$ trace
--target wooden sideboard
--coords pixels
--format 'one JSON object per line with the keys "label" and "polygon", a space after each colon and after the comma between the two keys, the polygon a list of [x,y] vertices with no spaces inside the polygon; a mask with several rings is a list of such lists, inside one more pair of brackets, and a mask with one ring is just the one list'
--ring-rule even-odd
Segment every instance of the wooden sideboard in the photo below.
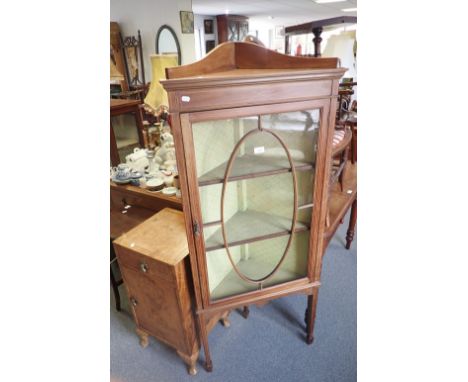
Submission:
{"label": "wooden sideboard", "polygon": [[120,210],[127,205],[144,208],[152,211],[157,212],[167,207],[182,211],[182,199],[175,196],[167,196],[159,192],[155,192],[149,191],[140,187],[129,185],[118,185],[111,181],[110,184],[110,197],[111,209],[115,209]]}

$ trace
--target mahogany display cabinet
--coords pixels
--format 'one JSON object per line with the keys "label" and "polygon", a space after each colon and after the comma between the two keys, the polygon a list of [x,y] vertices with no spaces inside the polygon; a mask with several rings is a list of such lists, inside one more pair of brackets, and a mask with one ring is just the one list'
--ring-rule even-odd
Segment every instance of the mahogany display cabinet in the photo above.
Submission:
{"label": "mahogany display cabinet", "polygon": [[241,41],[247,36],[249,28],[248,17],[244,16],[236,15],[228,15],[225,14],[216,16],[217,22],[218,42],[221,43],[229,41]]}
{"label": "mahogany display cabinet", "polygon": [[197,321],[205,355],[205,368],[211,372],[212,366],[208,343],[206,324],[216,312],[264,302],[292,294],[307,294],[306,327],[306,343],[312,343],[321,268],[331,162],[332,141],[339,80],[347,69],[338,67],[338,58],[311,58],[286,56],[248,42],[228,42],[220,45],[202,60],[189,65],[166,69],[167,80],[160,81],[168,93],[171,118],[183,199],[183,205],[196,300]]}

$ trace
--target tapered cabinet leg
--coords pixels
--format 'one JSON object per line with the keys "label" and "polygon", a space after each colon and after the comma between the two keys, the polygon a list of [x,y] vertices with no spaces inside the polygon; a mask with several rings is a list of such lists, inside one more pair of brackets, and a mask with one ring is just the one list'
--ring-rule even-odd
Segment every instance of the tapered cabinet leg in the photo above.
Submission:
{"label": "tapered cabinet leg", "polygon": [[248,306],[244,306],[242,311],[241,313],[245,320],[246,319],[247,319],[249,315],[250,311]]}
{"label": "tapered cabinet leg", "polygon": [[318,296],[318,288],[315,288],[312,294],[308,296],[307,301],[307,307],[305,316],[306,320],[306,343],[311,345],[314,339],[313,334],[314,325],[315,321],[316,311]]}
{"label": "tapered cabinet leg", "polygon": [[355,228],[357,217],[357,197],[353,202],[351,209],[349,224],[346,236],[346,249],[349,249],[354,238]]}
{"label": "tapered cabinet leg", "polygon": [[148,345],[149,344],[148,333],[138,328],[137,327],[136,332],[140,340],[139,342],[142,348],[146,348]]}
{"label": "tapered cabinet leg", "polygon": [[200,314],[197,314],[197,320],[199,328],[200,338],[204,349],[205,357],[205,367],[206,371],[211,372],[213,368],[210,354],[208,340],[208,336],[205,315],[202,313],[198,313]]}

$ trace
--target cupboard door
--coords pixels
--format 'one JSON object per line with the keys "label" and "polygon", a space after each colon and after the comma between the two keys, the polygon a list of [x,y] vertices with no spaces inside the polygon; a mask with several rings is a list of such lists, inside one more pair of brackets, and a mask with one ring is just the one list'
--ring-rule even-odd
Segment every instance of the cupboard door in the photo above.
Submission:
{"label": "cupboard door", "polygon": [[123,278],[128,291],[130,303],[138,326],[147,331],[152,335],[174,347],[189,352],[193,349],[188,349],[186,341],[184,339],[184,329],[180,312],[177,303],[178,299],[176,289],[164,279],[157,279],[153,280],[132,269],[125,266],[121,266]]}
{"label": "cupboard door", "polygon": [[205,256],[208,277],[209,299],[213,301],[307,277],[310,232],[314,195],[313,190],[318,133],[320,124],[320,109],[313,109],[197,122],[192,122],[192,129],[203,232]]}

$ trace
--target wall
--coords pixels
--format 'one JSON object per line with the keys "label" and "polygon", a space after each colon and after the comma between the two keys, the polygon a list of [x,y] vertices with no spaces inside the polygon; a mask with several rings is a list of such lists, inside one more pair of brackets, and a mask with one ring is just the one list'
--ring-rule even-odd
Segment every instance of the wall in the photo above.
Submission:
{"label": "wall", "polygon": [[181,48],[182,64],[187,64],[195,61],[195,45],[194,34],[182,34],[181,29],[179,11],[191,11],[191,0],[110,0],[110,21],[118,22],[123,37],[131,35],[137,36],[137,31],[141,30],[146,82],[151,81],[151,70],[150,55],[155,53],[155,42],[156,34],[160,26],[167,24],[174,30],[178,38]]}
{"label": "wall", "polygon": [[354,55],[353,47],[356,40],[356,30],[349,30],[347,31],[342,31],[338,33],[331,34],[326,40],[322,41],[322,55],[325,57],[339,57],[341,61],[341,66],[349,69],[344,75],[344,77],[352,77],[357,82],[357,61]]}
{"label": "wall", "polygon": [[[211,40],[215,40],[215,46],[219,45],[218,44],[217,29],[217,25],[216,16],[195,15],[194,20],[195,37],[196,51],[196,59],[198,60],[206,55],[206,41]],[[204,20],[206,20],[209,19],[213,21],[213,34],[205,34],[204,29]]]}

